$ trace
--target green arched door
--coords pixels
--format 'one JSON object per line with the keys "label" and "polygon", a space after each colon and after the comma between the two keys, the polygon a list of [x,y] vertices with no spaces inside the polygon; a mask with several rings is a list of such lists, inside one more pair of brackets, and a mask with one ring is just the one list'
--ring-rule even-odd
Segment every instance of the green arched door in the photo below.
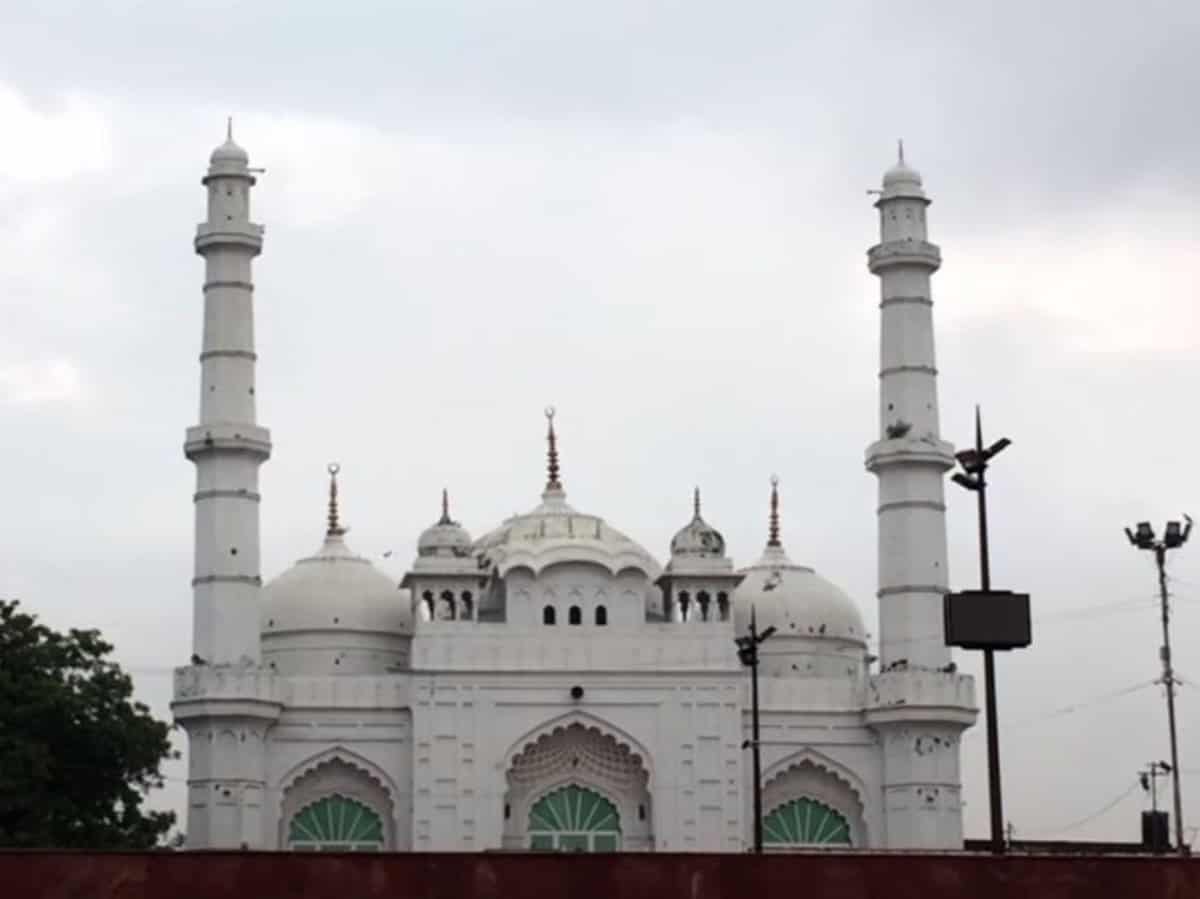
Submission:
{"label": "green arched door", "polygon": [[764,845],[779,847],[816,846],[851,846],[850,828],[847,819],[831,807],[812,799],[805,797],[788,802],[778,807],[763,819]]}
{"label": "green arched door", "polygon": [[594,852],[617,851],[620,847],[621,836],[619,814],[613,803],[595,791],[574,785],[553,790],[535,803],[530,812],[530,849],[547,851]]}
{"label": "green arched door", "polygon": [[341,795],[333,794],[305,807],[293,817],[289,825],[288,849],[304,851],[378,851],[384,849],[384,832],[382,819],[367,805]]}

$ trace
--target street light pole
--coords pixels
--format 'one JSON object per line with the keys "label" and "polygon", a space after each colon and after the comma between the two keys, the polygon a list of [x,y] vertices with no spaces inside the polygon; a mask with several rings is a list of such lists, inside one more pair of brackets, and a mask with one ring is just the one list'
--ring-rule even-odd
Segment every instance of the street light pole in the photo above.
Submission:
{"label": "street light pole", "polygon": [[759,645],[775,633],[775,627],[769,627],[760,634],[757,630],[755,610],[752,606],[748,636],[734,639],[738,649],[739,660],[750,669],[751,687],[752,739],[743,742],[742,749],[750,747],[752,752],[753,804],[753,832],[754,852],[760,855],[763,851],[762,794],[761,787],[760,722],[758,684]]}
{"label": "street light pole", "polygon": [[[977,494],[980,570],[981,590],[986,594],[991,590],[986,495],[986,472],[989,460],[1012,443],[1005,437],[985,449],[983,442],[980,411],[977,405],[975,420],[975,448],[959,452],[956,457],[965,471],[952,476],[952,481]],[[1005,851],[998,730],[998,719],[993,648],[984,648],[985,682],[985,707],[987,739],[991,845],[992,852],[1001,854]]]}
{"label": "street light pole", "polygon": [[1158,540],[1151,525],[1147,522],[1139,522],[1134,532],[1126,527],[1125,532],[1133,546],[1154,553],[1158,574],[1163,642],[1160,653],[1163,669],[1163,682],[1166,687],[1172,774],[1176,851],[1181,855],[1187,855],[1187,848],[1184,843],[1180,775],[1178,759],[1177,734],[1175,708],[1175,682],[1171,652],[1169,626],[1169,595],[1165,568],[1167,551],[1181,546],[1188,540],[1192,527],[1192,519],[1184,514],[1186,525],[1182,529],[1179,521],[1171,521],[1167,523],[1163,539]]}

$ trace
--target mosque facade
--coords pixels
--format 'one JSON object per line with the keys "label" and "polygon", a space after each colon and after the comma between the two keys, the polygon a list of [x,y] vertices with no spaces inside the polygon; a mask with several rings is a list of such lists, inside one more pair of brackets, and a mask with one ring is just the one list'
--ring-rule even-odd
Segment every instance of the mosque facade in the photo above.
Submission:
{"label": "mosque facade", "polygon": [[956,671],[941,640],[941,598],[948,588],[943,480],[954,452],[939,436],[930,279],[941,253],[926,237],[926,198],[920,176],[902,160],[886,172],[877,200],[882,233],[867,262],[881,282],[880,438],[867,449],[866,467],[878,477],[878,660],[869,654],[864,620],[852,598],[807,565],[792,560],[782,543],[777,485],[771,484],[768,537],[757,561],[739,568],[696,497],[691,516],[670,542],[664,563],[601,517],[568,504],[552,410],[548,414],[546,481],[520,513],[475,537],[455,519],[444,496],[441,517],[421,534],[409,569],[399,584],[350,548],[340,516],[336,467],[331,467],[328,521],[316,551],[264,585],[260,570],[258,470],[273,452],[269,433],[256,418],[252,261],[261,253],[264,230],[249,217],[255,171],[231,135],[213,154],[204,179],[208,213],[194,240],[205,266],[200,423],[187,431],[184,450],[196,467],[193,656],[175,675],[173,713],[188,735],[188,847],[313,851],[748,851],[754,831],[750,678],[734,643],[751,625],[776,630],[760,649],[759,684],[762,826],[767,852],[819,848],[953,849],[962,847],[960,738],[976,717],[973,681]]}

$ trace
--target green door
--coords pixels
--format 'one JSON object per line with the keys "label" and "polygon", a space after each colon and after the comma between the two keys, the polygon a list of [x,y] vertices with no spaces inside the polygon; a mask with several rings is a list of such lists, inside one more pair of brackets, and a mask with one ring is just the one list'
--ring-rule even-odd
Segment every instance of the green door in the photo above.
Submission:
{"label": "green door", "polygon": [[542,851],[582,852],[616,852],[620,847],[619,813],[613,803],[595,791],[575,785],[571,785],[554,790],[535,803],[530,813],[530,849]]}

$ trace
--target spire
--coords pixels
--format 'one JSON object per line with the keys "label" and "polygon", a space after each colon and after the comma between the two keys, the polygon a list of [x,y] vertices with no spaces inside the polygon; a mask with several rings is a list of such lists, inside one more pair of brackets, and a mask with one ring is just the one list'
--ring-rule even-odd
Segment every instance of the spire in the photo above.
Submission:
{"label": "spire", "polygon": [[780,537],[778,476],[772,475],[771,480],[772,488],[770,502],[769,531],[768,547],[781,547]]}
{"label": "spire", "polygon": [[548,443],[547,462],[548,479],[546,485],[546,491],[562,491],[562,484],[559,476],[560,472],[555,430],[554,429],[554,419],[556,412],[553,406],[549,406],[544,410],[548,423],[547,439]]}
{"label": "spire", "polygon": [[701,506],[700,489],[697,485],[694,489],[693,503],[694,505],[694,520],[701,520]]}
{"label": "spire", "polygon": [[330,476],[330,482],[327,520],[328,524],[327,537],[339,537],[343,535],[346,529],[340,525],[339,517],[337,476],[340,471],[340,465],[336,463],[330,463],[327,469]]}
{"label": "spire", "polygon": [[232,130],[232,116],[227,116],[227,135],[226,139],[229,143],[233,141]]}
{"label": "spire", "polygon": [[442,489],[442,506],[441,517],[437,523],[441,525],[455,524],[451,518],[449,511],[448,492],[446,488]]}
{"label": "spire", "polygon": [[898,161],[900,165],[905,165],[904,152],[904,145],[903,140],[901,137],[898,141]]}

